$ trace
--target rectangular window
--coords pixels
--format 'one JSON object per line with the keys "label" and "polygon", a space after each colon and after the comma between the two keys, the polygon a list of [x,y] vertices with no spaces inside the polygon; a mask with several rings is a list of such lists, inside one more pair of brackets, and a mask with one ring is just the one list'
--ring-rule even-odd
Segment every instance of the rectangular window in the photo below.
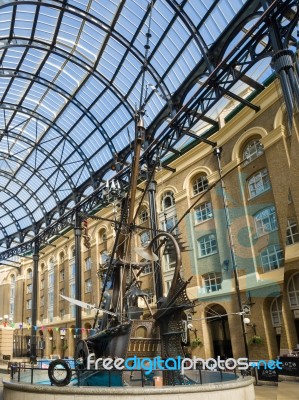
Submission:
{"label": "rectangular window", "polygon": [[40,282],[40,288],[41,290],[44,289],[44,284],[45,282],[43,278]]}
{"label": "rectangular window", "polygon": [[147,264],[144,268],[142,274],[145,274],[143,275],[147,274],[152,273],[152,264]]}
{"label": "rectangular window", "polygon": [[31,310],[32,306],[32,300],[30,299],[26,301],[26,308],[27,310]]}
{"label": "rectangular window", "polygon": [[255,219],[256,231],[258,237],[270,232],[271,232],[277,229],[277,222],[275,208],[273,207],[268,207],[255,215]]}
{"label": "rectangular window", "polygon": [[197,223],[202,222],[209,219],[213,218],[212,207],[210,202],[205,202],[197,207],[195,210],[195,215],[196,221]]}
{"label": "rectangular window", "polygon": [[222,285],[222,277],[221,273],[210,273],[203,276],[204,280],[205,288],[206,292],[208,293],[220,290]]}
{"label": "rectangular window", "polygon": [[64,319],[65,314],[65,310],[63,309],[62,308],[59,312],[59,315],[61,319]]}
{"label": "rectangular window", "polygon": [[90,256],[89,259],[88,257],[85,261],[85,269],[86,271],[91,270],[91,266],[92,264]]}
{"label": "rectangular window", "polygon": [[40,299],[40,305],[41,307],[44,306],[44,296],[41,296]]}
{"label": "rectangular window", "polygon": [[71,298],[75,298],[75,283],[71,283],[70,286],[70,296]]}
{"label": "rectangular window", "polygon": [[54,285],[54,272],[51,272],[49,275],[49,288],[53,287]]}
{"label": "rectangular window", "polygon": [[62,287],[59,291],[60,296],[61,295],[64,295],[65,293],[65,289],[63,288]]}
{"label": "rectangular window", "polygon": [[70,279],[75,278],[75,264],[73,261],[70,265]]}
{"label": "rectangular window", "polygon": [[165,252],[166,254],[164,256],[165,270],[169,270],[175,267],[176,263],[176,256],[175,249],[172,247],[168,249],[166,248]]}
{"label": "rectangular window", "polygon": [[53,307],[54,303],[54,292],[52,291],[50,292],[48,292],[48,305],[49,307]]}
{"label": "rectangular window", "polygon": [[260,253],[261,261],[264,273],[269,271],[281,267],[284,261],[284,256],[283,251],[280,247],[279,245],[270,245]]}
{"label": "rectangular window", "polygon": [[147,293],[148,296],[146,297],[149,304],[152,304],[154,299],[154,294],[151,288],[150,290],[149,288],[147,289],[143,289],[143,291]]}
{"label": "rectangular window", "polygon": [[26,293],[28,294],[32,293],[32,284],[28,284],[26,289]]}
{"label": "rectangular window", "polygon": [[198,242],[199,244],[199,253],[200,257],[203,257],[208,255],[213,254],[217,252],[217,245],[216,238],[214,234],[210,234],[208,235],[203,236],[205,237],[200,238]]}
{"label": "rectangular window", "polygon": [[178,216],[174,215],[173,216],[165,218],[164,222],[163,220],[162,223],[162,228],[164,231],[172,233],[174,235],[178,235],[179,233],[178,227],[177,227],[173,230],[174,227],[177,223],[177,217]]}
{"label": "rectangular window", "polygon": [[61,270],[60,271],[60,281],[64,281],[65,279],[65,270],[63,269]]}
{"label": "rectangular window", "polygon": [[85,293],[91,293],[92,291],[92,281],[91,279],[87,279],[85,282]]}
{"label": "rectangular window", "polygon": [[251,199],[252,198],[264,192],[270,188],[271,187],[268,173],[267,169],[263,169],[255,174],[249,179],[248,184],[249,195]]}
{"label": "rectangular window", "polygon": [[293,219],[288,219],[287,224],[286,243],[288,245],[290,245],[299,242],[299,235],[297,223],[295,218],[291,218]]}

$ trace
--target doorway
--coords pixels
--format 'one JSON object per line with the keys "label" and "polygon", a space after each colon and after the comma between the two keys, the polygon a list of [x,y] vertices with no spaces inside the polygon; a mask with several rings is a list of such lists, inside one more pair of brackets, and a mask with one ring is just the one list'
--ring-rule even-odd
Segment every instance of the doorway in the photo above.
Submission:
{"label": "doorway", "polygon": [[232,349],[228,319],[226,310],[220,304],[216,304],[206,309],[206,316],[209,319],[207,320],[213,344],[214,358],[218,356],[222,358],[229,358],[233,356]]}

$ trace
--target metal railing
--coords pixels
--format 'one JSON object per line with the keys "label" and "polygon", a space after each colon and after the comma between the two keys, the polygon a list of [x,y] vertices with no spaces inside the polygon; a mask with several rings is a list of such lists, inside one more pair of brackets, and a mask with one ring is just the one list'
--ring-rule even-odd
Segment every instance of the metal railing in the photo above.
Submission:
{"label": "metal railing", "polygon": [[[148,371],[138,369],[134,370],[128,369],[119,370],[115,369],[108,370],[106,369],[97,369],[71,368],[72,376],[71,384],[74,386],[85,386],[86,380],[102,372],[106,379],[107,384],[98,386],[104,386],[108,387],[117,386],[135,386],[139,387],[150,386],[162,386],[163,382],[163,372],[172,375],[173,386],[184,385],[199,385],[213,383],[220,383],[237,379],[241,376],[251,375],[251,371],[247,373],[238,374],[236,369],[228,371],[224,371],[220,369],[212,371],[198,367],[198,368],[186,371],[180,383],[176,383],[175,375],[176,371],[169,370],[165,371],[160,370],[154,370],[149,374],[145,373]],[[37,364],[33,365],[26,363],[12,363],[10,369],[10,377],[12,381],[34,384],[47,384],[52,385],[48,377],[47,368],[43,368]],[[115,385],[114,380],[115,376],[121,377],[122,385]],[[157,378],[160,379],[158,384]]]}

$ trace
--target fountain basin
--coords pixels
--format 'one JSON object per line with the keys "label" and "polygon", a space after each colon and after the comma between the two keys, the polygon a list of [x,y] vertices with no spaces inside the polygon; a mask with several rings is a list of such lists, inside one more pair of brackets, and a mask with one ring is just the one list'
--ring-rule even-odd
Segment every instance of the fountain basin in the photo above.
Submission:
{"label": "fountain basin", "polygon": [[236,380],[219,383],[214,383],[199,385],[175,386],[153,387],[86,387],[66,386],[62,387],[33,384],[3,380],[4,392],[4,400],[39,400],[49,400],[83,400],[87,399],[115,400],[115,396],[120,400],[191,400],[223,400],[255,400],[253,378],[249,377],[241,377]]}

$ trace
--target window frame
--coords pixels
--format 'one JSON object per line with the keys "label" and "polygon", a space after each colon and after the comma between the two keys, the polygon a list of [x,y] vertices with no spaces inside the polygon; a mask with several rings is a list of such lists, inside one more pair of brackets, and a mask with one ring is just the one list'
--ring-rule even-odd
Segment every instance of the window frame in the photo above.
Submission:
{"label": "window frame", "polygon": [[[258,211],[254,216],[254,220],[256,233],[256,237],[260,237],[266,234],[268,234],[277,230],[278,228],[278,223],[276,214],[276,210],[274,206],[270,206]],[[266,213],[267,211],[269,215],[261,215]],[[270,229],[266,228],[269,224]]]}
{"label": "window frame", "polygon": [[[281,268],[284,262],[284,256],[283,251],[280,245],[278,244],[270,244],[270,245],[263,249],[260,253],[261,264],[264,273],[269,272],[275,269]],[[267,263],[262,262],[267,256]],[[275,261],[277,261],[277,263],[273,265],[270,265]],[[274,259],[274,257],[271,261],[271,257],[272,257],[275,256],[275,260]],[[271,253],[270,251],[269,249],[271,249]],[[280,255],[281,257],[278,256]]]}
{"label": "window frame", "polygon": [[84,285],[85,289],[85,293],[92,293],[92,280],[93,279],[90,278],[86,279]]}
{"label": "window frame", "polygon": [[[164,192],[161,198],[161,210],[164,211],[169,209],[175,205],[175,201],[174,194],[172,191],[168,191]],[[170,205],[165,206],[165,201],[168,199],[170,199]]]}
{"label": "window frame", "polygon": [[249,193],[249,199],[252,199],[267,191],[271,188],[271,184],[269,175],[268,170],[267,168],[263,168],[252,175],[251,176],[247,181],[248,195]]}
{"label": "window frame", "polygon": [[[273,327],[280,327],[282,324],[282,295],[278,296],[273,299],[270,307],[271,319]],[[281,309],[280,307],[281,304]],[[274,308],[275,305],[275,310]],[[279,303],[280,301],[280,305]]]}
{"label": "window frame", "polygon": [[286,239],[286,245],[291,245],[296,243],[299,242],[299,235],[298,226],[297,222],[295,218],[288,218],[287,220]]}
{"label": "window frame", "polygon": [[91,257],[87,257],[85,260],[85,271],[90,271],[92,267],[92,261]]}
{"label": "window frame", "polygon": [[[295,273],[289,278],[289,279],[287,287],[287,292],[290,309],[298,309],[299,305],[299,272]],[[298,281],[298,289],[296,289],[296,287],[294,279],[296,277]],[[295,304],[292,302],[290,294],[292,294],[294,300],[295,299],[296,300]],[[290,290],[290,285],[292,284],[293,286],[293,290]]]}
{"label": "window frame", "polygon": [[[223,277],[221,273],[219,272],[212,272],[202,275],[203,280],[204,284],[204,288],[206,293],[211,293],[216,292],[222,289],[222,285]],[[206,284],[209,283],[208,285]]]}
{"label": "window frame", "polygon": [[[259,157],[264,154],[264,148],[262,144],[260,143],[260,139],[258,138],[254,138],[247,142],[244,147],[242,152],[243,160],[248,159],[244,162],[244,166],[247,165]],[[247,157],[246,154],[247,149],[249,150],[250,145],[252,147],[254,147],[253,151],[250,152],[250,157]]]}
{"label": "window frame", "polygon": [[[218,253],[218,249],[217,240],[216,234],[212,233],[210,233],[203,236],[199,237],[197,241],[198,245],[199,257],[200,258],[206,257]],[[203,254],[203,249],[202,245],[204,245],[204,252]],[[216,242],[213,245],[212,242]],[[205,240],[208,238],[210,240]],[[212,250],[207,250],[210,249]]]}
{"label": "window frame", "polygon": [[207,180],[207,175],[204,173],[197,175],[192,181],[192,195],[195,196],[196,196],[201,193],[208,189],[209,185],[208,178]]}
{"label": "window frame", "polygon": [[143,207],[143,209],[142,207],[139,213],[139,220],[140,224],[142,224],[146,222],[147,220],[148,222],[149,216],[148,211],[147,209]]}
{"label": "window frame", "polygon": [[[211,201],[207,201],[200,204],[195,208],[194,207],[195,216],[195,220],[196,224],[199,224],[204,222],[210,219],[213,219],[214,215],[213,214],[212,204]],[[198,218],[198,214],[200,211],[201,218]],[[208,206],[209,204],[210,208]]]}

